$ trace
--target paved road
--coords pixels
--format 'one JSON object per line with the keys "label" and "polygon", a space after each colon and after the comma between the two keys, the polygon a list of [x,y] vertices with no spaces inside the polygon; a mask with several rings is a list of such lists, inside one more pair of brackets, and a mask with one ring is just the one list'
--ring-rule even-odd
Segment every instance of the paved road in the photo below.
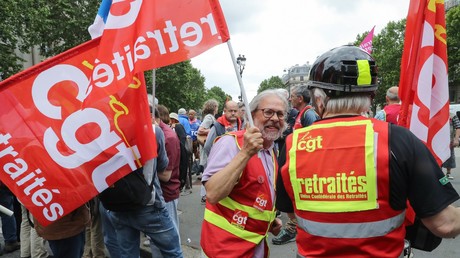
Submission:
{"label": "paved road", "polygon": [[[194,184],[191,192],[186,192],[182,193],[178,204],[180,222],[181,240],[185,258],[200,258],[200,240],[201,224],[203,219],[204,207],[200,202],[200,182],[193,176]],[[460,237],[455,239],[444,239],[439,247],[432,252],[425,252],[414,249],[414,257],[419,258],[427,258],[438,257],[455,258],[460,257]],[[269,238],[271,257],[277,258],[282,257],[295,257],[297,248],[294,242],[278,246],[271,244],[272,234]],[[460,151],[457,151],[457,162],[459,168],[453,170],[453,174],[456,178],[451,182],[460,193]],[[19,251],[7,254],[3,254],[2,258],[16,258],[20,257]],[[144,251],[142,257],[149,257],[148,248],[143,247]],[[284,214],[281,217],[283,222],[288,221]],[[0,242],[3,246],[3,238],[0,233]],[[460,202],[456,202],[456,206],[460,206]]]}
{"label": "paved road", "polygon": [[[183,247],[187,247],[184,252],[186,258],[200,258],[199,252],[200,248],[199,241],[200,241],[201,223],[203,219],[204,205],[200,205],[200,186],[198,181],[195,181],[192,192],[187,195],[182,195],[180,198],[178,207],[181,212],[180,216],[180,223],[181,239]],[[455,239],[443,239],[443,240],[439,247],[432,252],[426,252],[418,250],[414,250],[414,257],[419,258],[429,258],[436,257],[455,258],[460,257],[460,237]],[[270,256],[275,258],[284,257],[296,257],[297,246],[294,242],[289,243],[285,245],[272,245],[270,240],[274,237],[269,233]],[[455,178],[452,182],[453,186],[460,192],[460,151],[457,151],[458,153],[457,163],[459,168],[453,170],[453,174]],[[281,216],[283,223],[287,221],[287,218],[284,214]],[[460,200],[454,204],[460,207]]]}

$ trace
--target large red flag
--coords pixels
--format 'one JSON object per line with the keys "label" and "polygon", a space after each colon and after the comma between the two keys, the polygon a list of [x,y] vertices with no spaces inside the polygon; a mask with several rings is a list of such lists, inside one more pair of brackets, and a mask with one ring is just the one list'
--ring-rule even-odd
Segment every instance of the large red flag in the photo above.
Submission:
{"label": "large red flag", "polygon": [[95,39],[59,55],[12,77],[0,83],[0,180],[6,185],[43,225],[48,225],[83,204],[123,176],[141,166],[148,160],[156,156],[156,147],[147,99],[143,76],[136,77],[132,83],[116,93],[105,97],[82,108],[82,103],[85,99],[90,76],[93,70],[99,39]]}
{"label": "large red flag", "polygon": [[450,156],[449,103],[448,88],[446,31],[444,1],[411,0],[407,20],[405,36],[404,49],[402,57],[399,93],[402,103],[399,119],[399,124],[408,128],[427,145],[440,164]]}
{"label": "large red flag", "polygon": [[196,56],[213,47],[229,40],[229,35],[225,20],[218,0],[177,0],[173,1],[167,0],[132,0],[130,1],[113,1],[105,26],[100,45],[98,56],[98,61],[93,72],[91,84],[89,88],[89,97],[85,100],[89,102],[104,96],[108,93],[116,92],[120,88],[125,87],[135,73],[153,69],[184,61]]}

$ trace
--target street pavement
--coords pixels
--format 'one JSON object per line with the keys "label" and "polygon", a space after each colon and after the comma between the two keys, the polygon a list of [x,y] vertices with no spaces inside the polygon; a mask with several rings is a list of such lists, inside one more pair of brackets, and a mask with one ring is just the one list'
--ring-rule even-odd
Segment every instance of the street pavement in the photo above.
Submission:
{"label": "street pavement", "polygon": [[[192,177],[193,185],[192,189],[182,192],[180,197],[178,206],[180,223],[180,234],[183,252],[185,258],[201,258],[200,238],[201,228],[201,224],[203,220],[204,206],[200,201],[200,181],[194,176]],[[438,257],[455,258],[460,257],[460,237],[453,239],[444,239],[438,248],[431,252],[426,252],[418,250],[413,250],[414,257],[419,258],[427,258]],[[278,258],[281,257],[296,257],[297,248],[295,242],[293,242],[283,245],[274,245],[270,242],[273,237],[270,233],[269,235],[270,257]],[[460,192],[460,150],[457,155],[456,161],[459,167],[451,171],[455,179],[451,181],[456,190]],[[141,258],[151,257],[150,248],[141,244]],[[2,255],[1,258],[19,258],[20,254],[19,250],[14,252]],[[286,214],[281,214],[281,218],[284,224],[287,220]],[[4,235],[0,234],[0,243],[4,246],[3,236]],[[455,206],[460,206],[460,201],[456,201]]]}

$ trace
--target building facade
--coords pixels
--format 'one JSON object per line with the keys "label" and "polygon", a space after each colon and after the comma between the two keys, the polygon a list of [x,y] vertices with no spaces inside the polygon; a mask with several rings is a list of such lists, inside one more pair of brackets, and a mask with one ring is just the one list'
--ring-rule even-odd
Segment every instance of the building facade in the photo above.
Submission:
{"label": "building facade", "polygon": [[305,85],[308,80],[311,67],[310,63],[307,60],[306,64],[301,65],[295,64],[297,65],[293,66],[288,69],[284,70],[285,74],[282,77],[282,81],[284,84],[290,95],[290,90],[291,86],[298,85]]}

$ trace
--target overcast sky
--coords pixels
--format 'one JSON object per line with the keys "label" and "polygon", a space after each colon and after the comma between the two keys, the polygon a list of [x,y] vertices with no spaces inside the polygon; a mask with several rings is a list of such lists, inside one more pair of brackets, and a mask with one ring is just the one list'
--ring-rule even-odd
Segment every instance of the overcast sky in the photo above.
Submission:
{"label": "overcast sky", "polygon": [[[390,21],[397,21],[406,18],[410,0],[272,0],[219,0],[230,32],[231,43],[235,55],[244,54],[247,59],[242,79],[249,102],[254,97],[261,82],[273,76],[282,76],[284,70],[297,64],[301,65],[308,62],[312,64],[319,55],[332,48],[354,42],[357,35],[371,30],[375,24],[374,35],[379,33]],[[193,66],[200,70],[206,80],[205,85],[208,89],[214,86],[219,86],[235,100],[239,99],[240,91],[227,44],[221,44],[192,59]]]}

